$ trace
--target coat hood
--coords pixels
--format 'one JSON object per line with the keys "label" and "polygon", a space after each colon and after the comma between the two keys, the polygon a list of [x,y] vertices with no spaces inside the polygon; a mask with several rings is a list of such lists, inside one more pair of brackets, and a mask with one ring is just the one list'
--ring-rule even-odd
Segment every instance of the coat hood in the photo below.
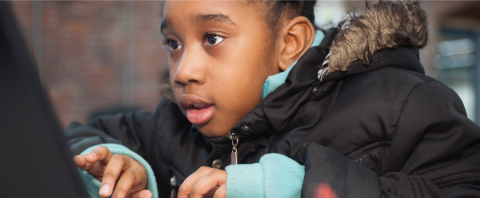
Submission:
{"label": "coat hood", "polygon": [[427,44],[428,36],[426,14],[420,7],[417,1],[381,1],[375,2],[367,1],[365,9],[356,14],[350,15],[343,20],[339,25],[339,31],[334,40],[330,48],[330,52],[323,64],[325,69],[319,72],[319,78],[323,75],[336,71],[346,71],[350,69],[351,63],[357,60],[361,60],[363,64],[368,64],[372,61],[374,52],[383,49],[401,47],[413,47],[422,48]]}

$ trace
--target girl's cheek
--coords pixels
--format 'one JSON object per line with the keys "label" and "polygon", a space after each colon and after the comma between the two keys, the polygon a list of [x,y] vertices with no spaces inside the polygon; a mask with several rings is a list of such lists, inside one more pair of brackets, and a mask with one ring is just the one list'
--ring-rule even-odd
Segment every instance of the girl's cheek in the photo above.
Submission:
{"label": "girl's cheek", "polygon": [[173,83],[174,76],[176,73],[178,66],[178,61],[173,59],[174,58],[169,58],[168,62],[169,74],[170,79]]}

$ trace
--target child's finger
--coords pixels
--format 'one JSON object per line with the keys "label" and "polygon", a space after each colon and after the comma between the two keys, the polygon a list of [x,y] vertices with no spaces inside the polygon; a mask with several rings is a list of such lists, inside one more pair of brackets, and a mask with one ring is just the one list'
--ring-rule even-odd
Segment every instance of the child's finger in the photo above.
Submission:
{"label": "child's finger", "polygon": [[227,180],[227,174],[225,171],[217,169],[213,169],[207,174],[196,182],[192,189],[191,196],[189,197],[194,198],[202,198],[203,196],[208,194],[212,189],[225,184]]}
{"label": "child's finger", "polygon": [[116,154],[111,157],[103,175],[102,184],[101,189],[100,187],[99,195],[103,197],[107,197],[111,195],[116,181],[120,174],[124,166],[125,160],[125,156]]}
{"label": "child's finger", "polygon": [[178,198],[189,198],[193,187],[198,180],[210,172],[213,168],[212,168],[204,166],[202,167],[200,167],[197,171],[193,173],[185,179],[185,180],[180,187],[178,193]]}
{"label": "child's finger", "polygon": [[134,184],[134,183],[138,181],[140,179],[137,177],[140,177],[133,168],[130,168],[123,172],[115,187],[113,197],[125,197],[130,190]]}
{"label": "child's finger", "polygon": [[88,171],[88,173],[97,178],[101,177],[103,174],[104,169],[104,165],[102,165],[98,163],[91,163],[87,162],[85,158],[86,158],[87,155],[76,155],[78,156],[74,156],[74,161],[77,167],[78,167],[84,170]]}
{"label": "child's finger", "polygon": [[132,193],[127,197],[130,198],[152,198],[152,193],[148,190],[143,190],[133,193]]}
{"label": "child's finger", "polygon": [[222,185],[216,190],[214,195],[213,198],[226,198],[226,191],[227,193],[226,187],[226,183]]}
{"label": "child's finger", "polygon": [[77,155],[75,156],[74,157],[74,161],[77,167],[81,168],[85,170],[86,170],[87,166],[92,165],[85,160],[85,155]]}
{"label": "child's finger", "polygon": [[111,158],[112,154],[108,148],[104,146],[100,146],[95,148],[90,152],[90,153],[86,155],[85,159],[90,163],[93,163],[97,161],[101,163],[102,165],[106,165]]}
{"label": "child's finger", "polygon": [[84,170],[87,170],[89,174],[90,174],[96,178],[98,178],[101,182],[101,179],[104,174],[106,166],[101,164],[97,162],[94,163],[89,165],[89,168]]}

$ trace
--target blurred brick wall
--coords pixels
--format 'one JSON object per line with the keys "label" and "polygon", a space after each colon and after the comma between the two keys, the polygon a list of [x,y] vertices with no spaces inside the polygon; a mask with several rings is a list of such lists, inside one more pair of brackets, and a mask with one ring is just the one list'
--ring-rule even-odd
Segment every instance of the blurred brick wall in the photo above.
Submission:
{"label": "blurred brick wall", "polygon": [[162,44],[162,39],[159,29],[161,21],[160,12],[161,1],[153,1],[136,2],[130,1],[107,1],[103,2],[89,1],[71,1],[67,2],[41,1],[32,2],[24,1],[11,1],[20,26],[27,41],[37,58],[44,84],[51,98],[63,128],[67,126],[74,121],[85,123],[91,113],[107,107],[132,106],[153,111],[162,97],[161,89],[161,81],[167,68],[167,58],[166,49]]}

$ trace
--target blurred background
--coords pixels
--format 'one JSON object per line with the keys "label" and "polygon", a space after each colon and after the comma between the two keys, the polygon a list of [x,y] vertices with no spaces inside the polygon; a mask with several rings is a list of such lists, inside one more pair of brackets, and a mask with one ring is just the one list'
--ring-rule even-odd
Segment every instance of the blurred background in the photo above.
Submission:
{"label": "blurred background", "polygon": [[[162,85],[167,79],[167,48],[162,45],[163,39],[160,32],[162,1],[20,1],[12,0],[11,4],[16,15],[19,25],[37,63],[43,84],[49,94],[64,129],[73,121],[85,123],[94,115],[139,109],[145,109],[153,111],[163,96]],[[420,5],[427,13],[429,25],[429,44],[419,52],[426,74],[439,80],[456,91],[462,99],[470,119],[480,125],[480,1],[420,1]],[[335,26],[346,13],[352,13],[365,6],[365,1],[324,1],[318,0],[315,9],[317,26],[322,27]]]}

